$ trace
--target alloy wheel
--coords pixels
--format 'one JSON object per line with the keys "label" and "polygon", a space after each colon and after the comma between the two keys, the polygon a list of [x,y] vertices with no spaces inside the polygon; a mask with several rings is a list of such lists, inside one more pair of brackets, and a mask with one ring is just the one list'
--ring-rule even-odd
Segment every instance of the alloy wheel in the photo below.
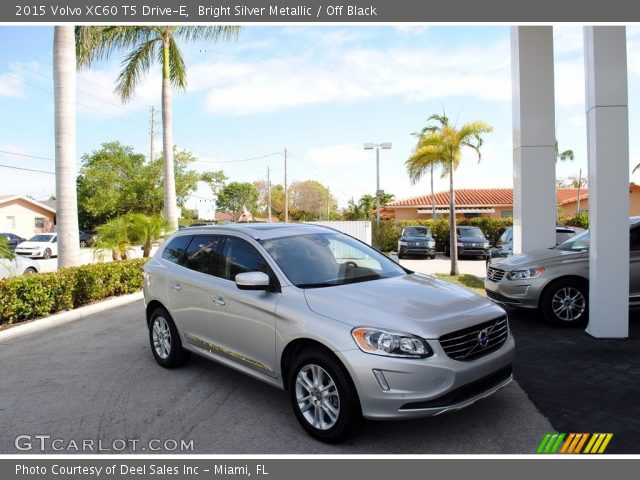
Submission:
{"label": "alloy wheel", "polygon": [[578,289],[574,287],[566,286],[556,291],[553,296],[551,302],[551,307],[554,314],[558,319],[567,322],[573,322],[579,320],[586,310],[586,300],[584,294]]}
{"label": "alloy wheel", "polygon": [[296,380],[295,392],[298,408],[307,422],[315,428],[322,430],[327,430],[333,427],[338,420],[340,413],[340,398],[335,382],[325,369],[315,364],[309,364],[302,367],[298,373]]}
{"label": "alloy wheel", "polygon": [[154,319],[153,325],[152,338],[155,351],[160,358],[164,360],[171,354],[171,332],[168,323],[164,317],[159,316]]}

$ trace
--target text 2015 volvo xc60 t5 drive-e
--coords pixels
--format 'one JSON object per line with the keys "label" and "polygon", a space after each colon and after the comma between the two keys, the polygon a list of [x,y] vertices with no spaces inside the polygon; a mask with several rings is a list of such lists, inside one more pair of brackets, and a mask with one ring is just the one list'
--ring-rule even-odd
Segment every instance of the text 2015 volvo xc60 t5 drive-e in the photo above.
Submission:
{"label": "text 2015 volvo xc60 t5 drive-e", "polygon": [[159,365],[169,368],[180,366],[195,352],[287,391],[296,417],[309,434],[325,442],[337,442],[356,432],[364,418],[386,420],[431,416],[462,408],[506,386],[512,380],[511,365],[515,346],[503,308],[463,288],[405,269],[362,242],[334,230],[314,225],[241,224],[185,229],[172,235],[145,266],[144,290],[151,349]]}

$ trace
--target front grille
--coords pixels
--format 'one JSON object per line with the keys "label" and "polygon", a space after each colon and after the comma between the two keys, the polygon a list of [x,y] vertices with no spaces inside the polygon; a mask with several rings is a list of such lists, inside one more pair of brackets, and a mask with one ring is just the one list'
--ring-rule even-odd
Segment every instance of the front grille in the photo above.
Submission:
{"label": "front grille", "polygon": [[494,267],[489,266],[487,273],[487,279],[490,281],[498,283],[504,276],[505,274],[505,271]]}
{"label": "front grille", "polygon": [[499,349],[506,341],[508,334],[508,323],[507,316],[505,315],[499,318],[441,336],[438,340],[446,354],[451,358],[461,361],[470,361],[481,357],[491,353]]}

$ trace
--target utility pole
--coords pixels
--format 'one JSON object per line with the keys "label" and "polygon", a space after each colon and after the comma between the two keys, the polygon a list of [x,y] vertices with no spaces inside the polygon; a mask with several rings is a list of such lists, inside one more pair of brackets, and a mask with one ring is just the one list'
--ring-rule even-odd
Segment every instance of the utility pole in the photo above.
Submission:
{"label": "utility pole", "polygon": [[331,220],[330,219],[330,190],[328,184],[327,186],[327,221]]}
{"label": "utility pole", "polygon": [[287,150],[285,147],[284,152],[284,186],[285,208],[285,223],[289,223],[289,209],[288,194],[287,171]]}
{"label": "utility pole", "polygon": [[270,173],[270,169],[271,168],[267,167],[267,178],[268,200],[268,211],[269,223],[272,223],[272,203],[271,192]]}
{"label": "utility pole", "polygon": [[149,162],[153,161],[154,157],[154,148],[155,132],[155,128],[157,124],[155,119],[155,115],[156,111],[154,106],[150,106],[151,119],[150,120],[150,151]]}

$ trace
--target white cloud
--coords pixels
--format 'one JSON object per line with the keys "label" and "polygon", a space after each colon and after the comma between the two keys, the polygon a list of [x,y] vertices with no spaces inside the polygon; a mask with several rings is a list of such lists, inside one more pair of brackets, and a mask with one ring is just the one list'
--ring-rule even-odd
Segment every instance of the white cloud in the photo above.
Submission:
{"label": "white cloud", "polygon": [[10,73],[0,73],[0,96],[18,98],[25,98],[24,88],[24,84],[22,78],[17,74],[12,72]]}
{"label": "white cloud", "polygon": [[580,26],[553,26],[554,46],[554,53],[560,55],[574,53],[582,54],[583,48],[583,28]]}
{"label": "white cloud", "polygon": [[511,98],[510,57],[508,41],[486,46],[460,47],[454,49],[420,48],[412,50],[400,49],[344,49],[318,55],[290,56],[247,62],[230,58],[212,63],[201,62],[190,67],[190,91],[206,91],[205,103],[210,112],[226,115],[242,115],[269,112],[300,106],[332,102],[353,102],[375,98],[398,97],[405,101],[426,101],[451,96],[466,96],[482,100],[509,102]]}
{"label": "white cloud", "polygon": [[571,125],[578,127],[582,127],[586,126],[586,118],[585,114],[581,114],[583,115],[574,115],[569,117],[568,119]]}
{"label": "white cloud", "polygon": [[312,163],[322,167],[327,166],[343,165],[347,164],[351,165],[363,163],[367,161],[367,152],[363,149],[363,145],[349,144],[337,145],[321,147],[313,147],[307,152],[307,157]]}
{"label": "white cloud", "polygon": [[408,34],[413,34],[415,35],[424,33],[429,27],[426,25],[402,24],[398,24],[393,26],[395,30],[401,33]]}
{"label": "white cloud", "polygon": [[555,65],[555,95],[557,104],[564,107],[584,106],[585,98],[585,85],[584,66],[582,58],[571,61],[557,61]]}

